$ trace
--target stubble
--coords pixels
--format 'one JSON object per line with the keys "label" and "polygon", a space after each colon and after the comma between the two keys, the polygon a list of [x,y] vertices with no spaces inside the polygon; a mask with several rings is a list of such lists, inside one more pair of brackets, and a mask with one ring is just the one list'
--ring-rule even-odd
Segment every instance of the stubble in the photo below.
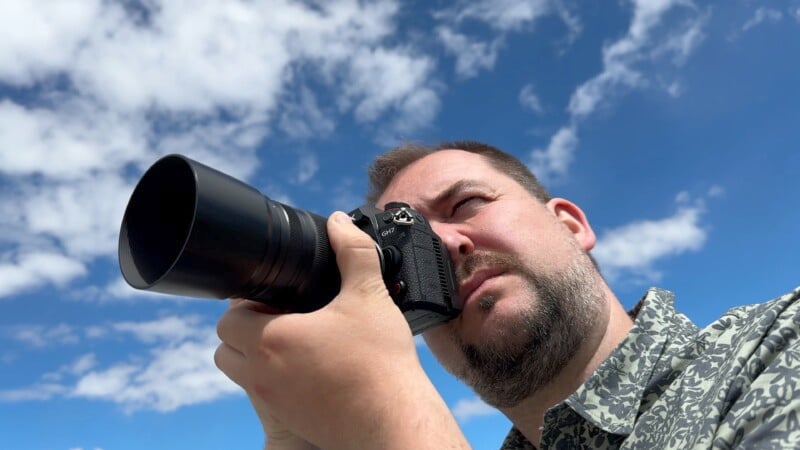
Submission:
{"label": "stubble", "polygon": [[[473,270],[482,267],[500,268],[506,272],[522,276],[528,300],[518,315],[503,322],[494,333],[491,339],[478,343],[466,343],[451,328],[451,337],[462,351],[465,362],[464,366],[453,370],[454,374],[472,387],[485,402],[493,406],[504,408],[514,406],[554,380],[575,355],[599,318],[602,307],[602,294],[599,274],[586,253],[579,249],[568,269],[560,273],[534,274],[519,261],[510,255],[490,253],[472,254],[457,271],[458,279],[466,279]],[[489,295],[477,300],[477,305],[482,312],[489,314],[497,299]]]}

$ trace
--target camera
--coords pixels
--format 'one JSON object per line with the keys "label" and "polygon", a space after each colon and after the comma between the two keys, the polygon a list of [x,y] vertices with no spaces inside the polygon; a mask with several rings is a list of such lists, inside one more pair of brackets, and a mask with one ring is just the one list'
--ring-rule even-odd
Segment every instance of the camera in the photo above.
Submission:
{"label": "camera", "polygon": [[[144,174],[131,195],[121,225],[118,249],[120,268],[126,282],[136,289],[193,297],[218,298],[241,297],[261,302],[281,313],[304,313],[322,308],[338,294],[341,280],[333,251],[328,240],[325,218],[305,210],[292,207],[270,199],[243,182],[182,155],[173,154],[159,159]],[[375,241],[383,278],[390,296],[403,313],[414,335],[451,319],[460,313],[457,285],[449,255],[439,238],[422,215],[404,203],[390,201],[383,210],[365,204],[349,213],[353,222]]]}

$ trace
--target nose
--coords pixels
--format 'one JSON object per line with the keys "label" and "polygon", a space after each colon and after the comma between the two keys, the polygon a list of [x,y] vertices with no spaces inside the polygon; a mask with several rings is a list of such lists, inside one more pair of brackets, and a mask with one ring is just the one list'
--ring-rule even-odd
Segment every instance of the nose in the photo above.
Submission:
{"label": "nose", "polygon": [[431,226],[447,248],[454,264],[459,265],[462,259],[473,252],[475,248],[472,240],[464,229],[458,224],[436,223],[432,223]]}

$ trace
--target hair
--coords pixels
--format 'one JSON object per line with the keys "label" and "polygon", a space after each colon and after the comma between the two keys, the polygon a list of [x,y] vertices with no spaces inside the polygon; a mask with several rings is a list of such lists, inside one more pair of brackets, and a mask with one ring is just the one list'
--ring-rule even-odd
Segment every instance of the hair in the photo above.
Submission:
{"label": "hair", "polygon": [[413,163],[435,152],[448,149],[456,149],[480,155],[494,168],[510,177],[528,191],[537,199],[543,203],[549,201],[552,197],[528,168],[515,157],[499,149],[484,143],[476,141],[456,141],[452,142],[444,142],[431,146],[414,143],[403,144],[377,157],[368,169],[369,181],[369,190],[366,198],[369,203],[374,204],[399,172]]}

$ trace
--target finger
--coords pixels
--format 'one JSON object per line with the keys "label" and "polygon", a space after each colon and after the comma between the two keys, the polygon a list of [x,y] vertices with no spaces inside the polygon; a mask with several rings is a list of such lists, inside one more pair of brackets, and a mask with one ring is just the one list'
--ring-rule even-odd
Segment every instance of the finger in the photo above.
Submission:
{"label": "finger", "polygon": [[268,314],[284,314],[290,311],[282,310],[261,302],[242,298],[230,298],[229,301],[229,308],[240,307],[245,307],[252,310]]}
{"label": "finger", "polygon": [[236,384],[247,390],[246,369],[247,360],[245,356],[234,348],[222,342],[217,348],[214,355],[214,360],[217,367]]}
{"label": "finger", "polygon": [[256,303],[247,301],[238,304],[228,309],[219,320],[217,324],[217,335],[222,341],[244,355],[249,355],[255,352],[263,337],[265,328],[276,316],[264,313],[250,308],[250,303]]}
{"label": "finger", "polygon": [[342,280],[342,290],[355,285],[362,286],[376,285],[383,288],[383,284],[375,241],[368,235],[353,224],[349,216],[341,212],[335,212],[329,218],[327,226],[330,242],[335,253]]}

